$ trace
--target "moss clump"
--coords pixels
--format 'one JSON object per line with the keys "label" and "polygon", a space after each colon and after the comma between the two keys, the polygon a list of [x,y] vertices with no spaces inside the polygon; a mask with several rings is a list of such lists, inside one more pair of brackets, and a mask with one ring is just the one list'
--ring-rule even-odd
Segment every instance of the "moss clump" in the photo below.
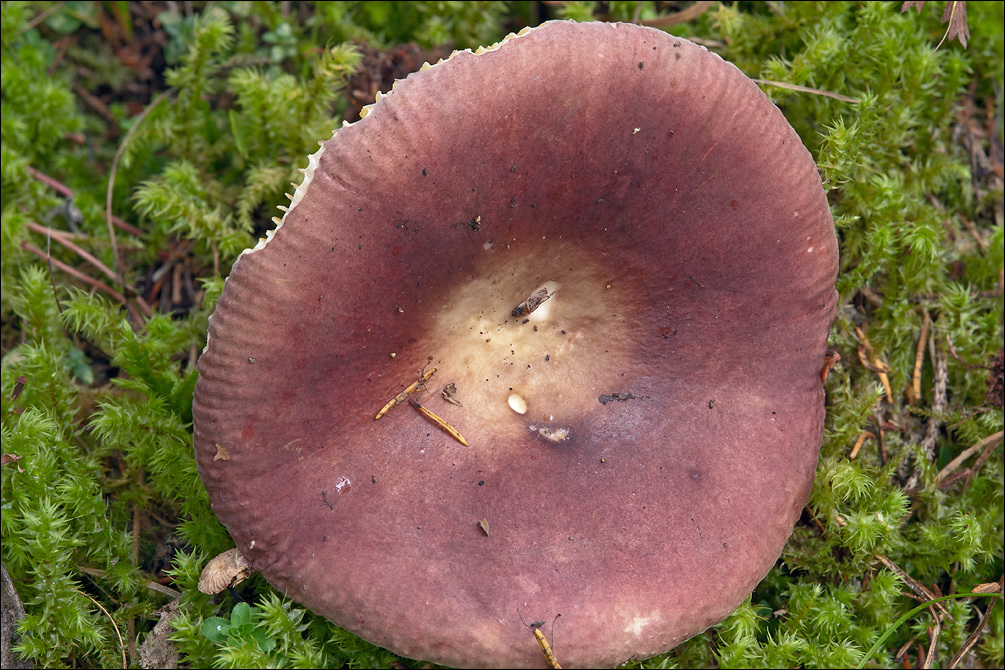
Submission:
{"label": "moss clump", "polygon": [[[548,18],[650,20],[668,12],[661,2],[575,2],[556,10],[540,3],[223,3],[187,14],[116,3],[0,4],[2,52],[0,318],[0,428],[4,453],[20,458],[2,466],[2,555],[28,611],[17,651],[44,666],[118,666],[148,637],[160,609],[177,597],[173,639],[185,665],[223,667],[411,664],[360,640],[290,602],[255,577],[216,602],[195,589],[204,560],[231,545],[196,474],[191,445],[191,394],[207,321],[234,257],[264,232],[297,168],[363,92],[344,88],[351,72],[367,72],[352,38],[381,49],[414,39],[424,47],[475,46]],[[858,102],[763,84],[817,159],[840,231],[842,304],[830,340],[843,359],[829,375],[826,432],[813,496],[779,563],[744,605],[722,624],[642,666],[893,666],[902,648],[913,665],[930,641],[931,613],[913,615],[868,659],[865,654],[891,623],[914,606],[918,584],[934,593],[964,593],[1003,574],[1003,507],[1002,408],[989,391],[989,365],[1002,347],[1003,195],[1001,173],[1003,64],[1002,3],[969,3],[970,42],[934,48],[943,33],[938,10],[902,14],[891,3],[720,4],[671,32],[699,39],[756,79],[836,93]],[[975,628],[987,602],[947,601],[936,646],[940,659],[950,658]],[[1003,608],[998,606],[973,650],[982,665],[1003,664]],[[114,163],[111,211],[128,222],[111,241],[104,199]],[[940,472],[973,444],[968,460]]]}

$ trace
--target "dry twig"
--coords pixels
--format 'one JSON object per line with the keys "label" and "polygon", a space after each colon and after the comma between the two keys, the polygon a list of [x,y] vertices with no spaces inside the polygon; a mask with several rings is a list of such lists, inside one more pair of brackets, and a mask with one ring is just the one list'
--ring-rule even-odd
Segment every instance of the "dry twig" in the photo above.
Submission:
{"label": "dry twig", "polygon": [[653,27],[664,28],[693,20],[698,17],[710,8],[715,3],[711,1],[703,1],[695,2],[695,3],[681,11],[651,19],[646,20],[639,22],[641,25]]}
{"label": "dry twig", "polygon": [[862,328],[856,326],[855,331],[861,343],[857,350],[860,362],[867,369],[876,373],[884,389],[886,399],[888,403],[893,404],[892,390],[888,375],[889,366],[874,353],[873,348]]}
{"label": "dry twig", "polygon": [[920,401],[922,396],[921,389],[921,380],[923,367],[924,351],[924,346],[927,339],[930,322],[930,317],[926,308],[923,312],[923,318],[919,337],[916,349],[916,356],[912,374],[912,383],[908,390],[908,401],[910,405],[915,405]]}
{"label": "dry twig", "polygon": [[[949,669],[955,668],[963,657],[973,648],[990,618],[992,612],[997,603],[1000,598],[993,598],[987,606],[983,615],[974,630],[948,664]],[[995,585],[997,592],[1001,593],[1005,584],[1005,575]],[[974,592],[988,592],[976,589],[975,587]]]}
{"label": "dry twig", "polygon": [[983,450],[996,445],[1005,437],[1005,431],[999,431],[986,437],[962,452],[949,463],[935,476],[934,481],[938,485],[956,470],[962,463],[975,454]]}
{"label": "dry twig", "polygon": [[932,460],[939,433],[943,423],[942,415],[946,411],[947,403],[946,393],[948,376],[947,369],[947,354],[940,349],[935,349],[933,338],[930,343],[935,371],[935,378],[933,384],[933,403],[925,435],[921,442],[923,454],[915,463],[914,471],[905,485],[905,489],[910,490],[917,487],[920,479],[921,471],[921,460],[930,461]]}
{"label": "dry twig", "polygon": [[863,444],[867,438],[876,439],[876,435],[869,431],[864,431],[856,440],[852,450],[849,455],[849,459],[854,460],[857,456]]}
{"label": "dry twig", "polygon": [[68,249],[72,251],[99,270],[109,278],[114,281],[117,277],[110,269],[94,256],[77,245],[71,240],[69,235],[62,231],[43,226],[35,222],[29,221],[25,226],[30,230],[37,233],[47,235]]}
{"label": "dry twig", "polygon": [[934,667],[934,663],[937,655],[937,645],[938,637],[941,631],[941,617],[937,614],[933,612],[933,627],[929,628],[929,634],[930,640],[928,649],[923,666],[923,669],[930,670]]}
{"label": "dry twig", "polygon": [[[876,558],[885,566],[896,574],[921,598],[923,602],[929,602],[935,600],[936,596],[929,589],[909,575],[900,567],[887,557],[881,554],[876,554]],[[930,605],[935,608],[943,615],[955,622],[941,602],[934,602]]]}

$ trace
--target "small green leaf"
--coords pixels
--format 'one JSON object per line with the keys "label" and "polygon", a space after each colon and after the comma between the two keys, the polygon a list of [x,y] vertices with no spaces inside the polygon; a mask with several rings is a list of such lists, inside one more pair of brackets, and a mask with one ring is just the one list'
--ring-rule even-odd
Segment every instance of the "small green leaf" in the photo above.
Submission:
{"label": "small green leaf", "polygon": [[250,606],[246,603],[242,602],[235,605],[231,614],[231,625],[234,627],[243,627],[243,626],[252,624],[252,615]]}
{"label": "small green leaf", "polygon": [[261,650],[267,653],[272,651],[275,647],[276,643],[275,639],[268,636],[264,630],[256,628],[251,632],[251,636],[255,641]]}
{"label": "small green leaf", "polygon": [[223,644],[231,632],[231,626],[227,619],[219,617],[210,617],[205,620],[202,627],[202,634],[208,639],[217,644]]}

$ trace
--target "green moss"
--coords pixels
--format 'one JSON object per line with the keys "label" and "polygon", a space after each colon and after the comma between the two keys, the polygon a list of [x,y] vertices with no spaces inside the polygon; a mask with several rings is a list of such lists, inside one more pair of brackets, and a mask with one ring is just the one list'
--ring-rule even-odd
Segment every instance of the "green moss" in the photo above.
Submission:
{"label": "green moss", "polygon": [[[426,47],[494,43],[510,30],[557,15],[578,20],[655,18],[665,3],[570,2],[557,9],[538,3],[356,2],[290,7],[285,3],[217,3],[189,14],[162,12],[164,69],[140,107],[165,94],[142,121],[125,97],[108,107],[114,123],[96,114],[73,90],[119,90],[135,76],[101,36],[99,16],[139,35],[138,19],[118,24],[109,3],[2,3],[2,47],[0,197],[2,355],[0,411],[3,451],[22,458],[2,468],[2,557],[27,607],[20,652],[48,667],[121,665],[120,633],[143,639],[170,598],[147,584],[159,575],[181,594],[173,638],[188,666],[385,667],[404,662],[295,605],[255,577],[215,602],[195,588],[202,565],[232,541],[212,514],[190,448],[194,361],[228,269],[238,253],[273,226],[269,220],[308,153],[337,126],[348,104],[344,82],[361,61],[352,39],[383,47],[414,40]],[[968,145],[989,152],[987,129],[1002,142],[1003,3],[968,3],[971,42],[934,47],[942,35],[941,8],[901,14],[891,2],[723,3],[670,32],[701,39],[751,77],[851,96],[857,103],[763,84],[817,160],[837,225],[841,249],[840,307],[829,343],[843,358],[827,379],[828,412],[817,477],[809,504],[778,564],[731,618],[664,655],[634,664],[649,667],[887,667],[906,643],[927,645],[931,614],[912,614],[869,659],[865,654],[895,620],[915,606],[903,577],[877,560],[879,554],[930,589],[963,593],[1003,572],[1003,459],[1000,445],[970,481],[938,482],[935,475],[959,453],[1003,428],[1003,412],[985,401],[987,362],[1003,345],[1003,305],[998,284],[1005,261],[1001,182],[971,161]],[[118,231],[128,286],[139,286],[177,252],[191,271],[196,304],[137,319],[110,298],[89,293],[21,245],[48,246],[28,222],[78,228],[77,242],[107,267],[115,266],[104,212],[107,174],[121,143],[112,210],[143,229],[140,238]],[[937,643],[940,659],[951,658],[977,624],[980,610],[952,600]],[[1003,660],[1003,608],[998,606],[975,649],[978,664],[1000,666]],[[52,240],[52,256],[121,290],[120,286]],[[919,333],[927,319],[930,343],[922,343],[921,398],[909,404]],[[79,214],[68,214],[63,196],[33,177],[30,167],[72,188]],[[239,633],[211,639],[203,629],[212,616],[231,625],[237,615]],[[945,363],[946,383],[938,404],[932,350]],[[873,358],[889,366],[890,401],[874,369]],[[159,567],[157,553],[170,544],[181,548]],[[934,421],[930,458],[922,446]]]}

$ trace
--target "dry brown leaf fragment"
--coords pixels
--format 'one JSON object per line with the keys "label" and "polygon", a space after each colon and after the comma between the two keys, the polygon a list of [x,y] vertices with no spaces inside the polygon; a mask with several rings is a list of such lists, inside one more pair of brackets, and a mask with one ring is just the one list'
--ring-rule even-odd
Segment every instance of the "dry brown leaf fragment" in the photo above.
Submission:
{"label": "dry brown leaf fragment", "polygon": [[996,593],[1000,592],[1002,588],[1000,584],[996,582],[990,583],[985,583],[975,586],[972,590],[973,593]]}
{"label": "dry brown leaf fragment", "polygon": [[17,399],[21,393],[27,382],[27,378],[23,375],[19,375],[16,380],[15,385],[12,391],[8,397],[9,401],[13,401]]}
{"label": "dry brown leaf fragment", "polygon": [[452,404],[463,407],[462,403],[454,398],[457,392],[456,383],[450,382],[444,386],[441,393],[444,400]]}
{"label": "dry brown leaf fragment", "polygon": [[487,519],[482,519],[478,521],[478,524],[487,537],[490,534],[489,529],[489,524]]}
{"label": "dry brown leaf fragment", "polygon": [[214,456],[213,461],[223,460],[231,460],[231,452],[225,447],[219,443],[215,443],[216,448],[217,452]]}
{"label": "dry brown leaf fragment", "polygon": [[199,591],[210,596],[222,591],[232,584],[236,585],[250,576],[250,564],[237,548],[232,548],[218,555],[209,561],[203,570],[198,585]]}
{"label": "dry brown leaf fragment", "polygon": [[[967,47],[967,41],[970,37],[965,1],[960,0],[948,1],[941,19],[941,23],[948,24],[946,32],[936,49],[937,50],[946,39],[958,39],[963,47]],[[914,7],[919,15],[926,2],[922,1],[905,1],[901,7],[901,14]]]}
{"label": "dry brown leaf fragment", "polygon": [[840,362],[841,358],[840,354],[834,349],[828,349],[826,353],[824,365],[821,370],[820,375],[821,383],[826,382],[828,376],[830,372],[838,362]]}
{"label": "dry brown leaf fragment", "polygon": [[970,36],[966,11],[966,3],[961,0],[956,1],[947,2],[946,7],[941,22],[944,24],[948,24],[946,33],[943,38],[943,41],[947,39],[952,40],[957,38],[965,49]]}
{"label": "dry brown leaf fragment", "polygon": [[[13,454],[9,454],[5,453],[0,456],[0,466],[4,466],[11,463],[15,463],[23,457],[23,455]],[[19,464],[15,466],[19,473],[23,473],[25,469],[22,469]]]}

